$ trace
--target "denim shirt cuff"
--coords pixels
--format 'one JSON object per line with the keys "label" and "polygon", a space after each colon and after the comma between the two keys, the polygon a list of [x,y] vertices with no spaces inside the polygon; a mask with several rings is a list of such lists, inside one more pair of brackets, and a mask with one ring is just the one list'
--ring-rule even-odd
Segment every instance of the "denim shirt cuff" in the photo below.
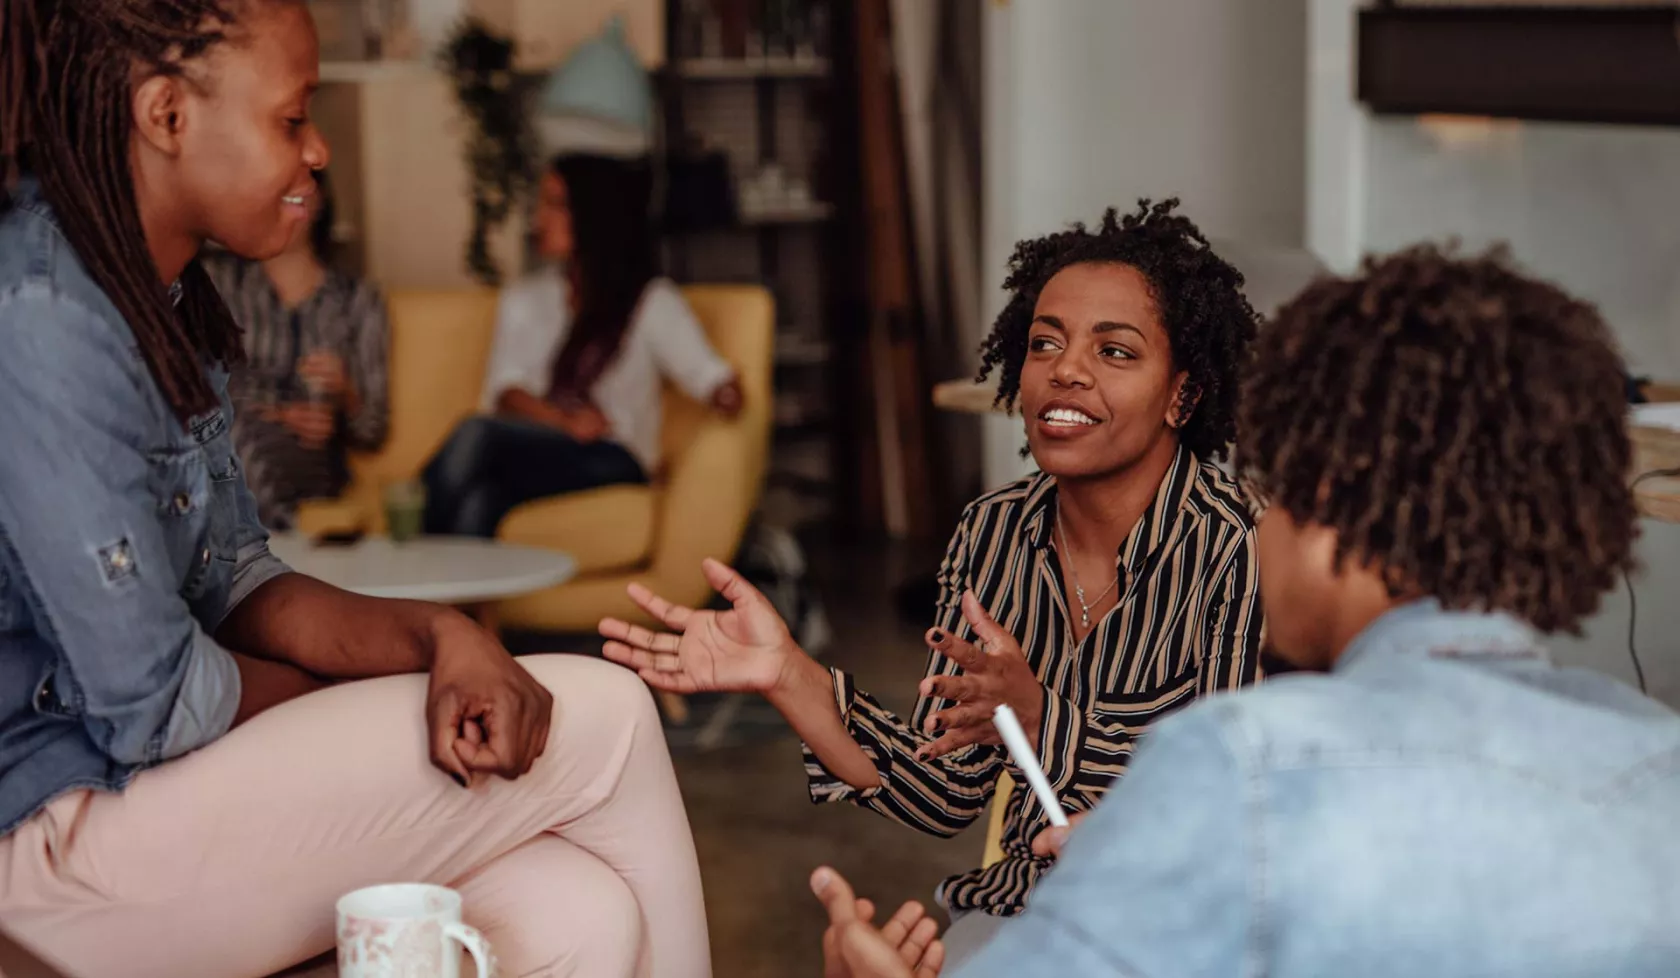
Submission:
{"label": "denim shirt cuff", "polygon": [[246,600],[262,585],[275,578],[291,572],[291,568],[270,552],[266,539],[247,544],[240,548],[236,556],[236,567],[225,607],[219,620],[207,627],[213,631],[220,626],[220,621]]}
{"label": "denim shirt cuff", "polygon": [[238,668],[231,654],[202,632],[195,631],[193,646],[184,678],[152,763],[177,757],[213,742],[231,729],[242,691]]}

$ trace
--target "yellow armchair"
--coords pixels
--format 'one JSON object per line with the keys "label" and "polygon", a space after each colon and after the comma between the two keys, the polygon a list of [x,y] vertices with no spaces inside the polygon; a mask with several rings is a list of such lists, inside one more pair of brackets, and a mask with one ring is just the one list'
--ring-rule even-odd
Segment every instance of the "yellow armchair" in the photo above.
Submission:
{"label": "yellow armchair", "polygon": [[591,631],[604,614],[653,625],[627,597],[624,586],[638,580],[673,601],[692,606],[706,603],[712,593],[699,568],[703,557],[732,560],[761,492],[767,459],[772,412],[773,302],[767,290],[754,286],[687,286],[683,291],[717,351],[736,368],[743,388],[744,408],[732,421],[668,388],[665,397],[663,471],[650,487],[616,487],[526,504],[509,515],[498,533],[503,540],[569,550],[579,560],[580,576],[566,584],[502,604],[504,623],[537,630]]}
{"label": "yellow armchair", "polygon": [[[773,300],[758,286],[698,285],[682,289],[717,351],[736,368],[745,394],[740,416],[729,421],[670,387],[665,391],[664,466],[649,486],[616,486],[535,502],[517,508],[502,524],[497,535],[505,541],[566,551],[578,561],[579,574],[569,583],[503,603],[499,617],[504,625],[537,630],[592,631],[602,615],[646,620],[624,594],[625,585],[636,579],[676,602],[698,606],[711,598],[699,567],[703,556],[731,559],[760,496],[766,463],[772,410]],[[496,297],[494,291],[398,291],[387,296],[391,326],[391,434],[382,452],[352,458],[352,484],[342,499],[311,503],[300,509],[298,526],[311,533],[357,525],[378,531],[384,526],[380,495],[384,485],[414,478],[456,425],[477,410],[493,333]]]}
{"label": "yellow armchair", "polygon": [[1006,811],[1014,785],[1010,775],[1006,771],[1000,775],[995,787],[992,800],[987,815],[987,828],[982,863],[983,867],[988,867],[1002,860],[1004,856],[1002,845]]}

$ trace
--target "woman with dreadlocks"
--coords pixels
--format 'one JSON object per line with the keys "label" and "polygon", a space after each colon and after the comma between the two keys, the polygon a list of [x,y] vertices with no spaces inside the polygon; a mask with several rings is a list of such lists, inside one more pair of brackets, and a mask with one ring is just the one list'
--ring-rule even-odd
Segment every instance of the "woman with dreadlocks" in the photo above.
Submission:
{"label": "woman with dreadlocks", "polygon": [[241,360],[240,335],[195,257],[208,238],[253,261],[279,254],[304,222],[327,148],[307,116],[319,59],[313,24],[299,0],[7,0],[0,8],[0,627],[0,915],[10,932],[79,974],[256,976],[287,967],[333,946],[332,901],[349,889],[397,878],[457,885],[511,973],[706,976],[709,960],[696,857],[657,718],[642,683],[581,657],[514,660],[487,631],[442,606],[360,598],[290,571],[271,554],[230,443],[226,369]]}
{"label": "woman with dreadlocks", "polygon": [[[1120,217],[1111,209],[1094,231],[1081,226],[1017,245],[1005,287],[1012,295],[984,346],[982,377],[1000,370],[999,399],[1020,409],[1038,474],[984,496],[967,508],[941,567],[938,618],[925,638],[931,655],[912,722],[901,720],[854,686],[848,674],[823,668],[798,648],[768,602],[728,568],[708,563],[707,575],[734,607],[723,614],[674,607],[639,588],[631,596],[680,635],[655,635],[613,620],[602,623],[609,657],[629,665],[661,690],[740,689],[764,693],[804,737],[814,799],[851,802],[930,833],[953,836],[983,812],[1008,761],[990,721],[994,706],[1009,703],[1037,743],[1039,758],[1065,808],[1089,810],[1125,770],[1138,737],[1152,722],[1201,695],[1242,685],[1257,678],[1261,631],[1250,511],[1230,480],[1213,465],[1232,439],[1237,370],[1257,324],[1236,270],[1212,252],[1199,229],[1168,200]],[[940,897],[958,919],[946,940],[954,958],[980,943],[999,917],[1019,914],[1048,861],[1029,849],[1046,816],[1020,791],[1007,800],[1003,861],[945,880]]]}

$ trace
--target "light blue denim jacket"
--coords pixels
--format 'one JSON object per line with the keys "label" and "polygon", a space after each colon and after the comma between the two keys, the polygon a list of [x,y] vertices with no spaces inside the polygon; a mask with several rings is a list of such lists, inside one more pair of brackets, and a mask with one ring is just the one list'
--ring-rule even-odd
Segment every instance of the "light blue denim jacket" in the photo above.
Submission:
{"label": "light blue denim jacket", "polygon": [[1528,627],[1506,616],[1444,612],[1432,601],[1395,609],[1364,631],[1328,675],[1284,675],[1251,690],[1207,699],[1158,725],[1122,783],[1075,833],[1058,866],[1035,891],[1027,910],[952,978],[1014,978],[1044,974],[1146,978],[1506,976],[1510,978],[1670,978],[1680,974],[1680,716],[1601,674],[1551,667]]}
{"label": "light blue denim jacket", "polygon": [[227,613],[261,584],[288,569],[271,555],[229,440],[225,374],[211,370],[223,406],[182,425],[151,378],[130,329],[75,256],[34,183],[25,179],[0,222],[0,837],[56,796],[75,787],[119,790],[137,771],[214,741],[229,729],[241,693],[232,656],[210,637]]}

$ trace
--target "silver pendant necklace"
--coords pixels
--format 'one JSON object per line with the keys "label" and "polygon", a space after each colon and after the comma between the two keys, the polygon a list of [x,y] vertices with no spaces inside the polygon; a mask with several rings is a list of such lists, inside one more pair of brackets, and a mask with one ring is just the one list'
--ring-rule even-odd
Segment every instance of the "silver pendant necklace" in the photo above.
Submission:
{"label": "silver pendant necklace", "polygon": [[1060,539],[1062,551],[1066,558],[1065,565],[1073,581],[1076,599],[1081,608],[1081,627],[1088,630],[1091,626],[1091,606],[1101,601],[1118,584],[1118,567],[1114,580],[1093,598],[1087,601],[1084,589],[1080,583],[1070,547],[1068,546],[1065,528],[1061,522],[1058,509],[1056,520],[1056,528]]}

